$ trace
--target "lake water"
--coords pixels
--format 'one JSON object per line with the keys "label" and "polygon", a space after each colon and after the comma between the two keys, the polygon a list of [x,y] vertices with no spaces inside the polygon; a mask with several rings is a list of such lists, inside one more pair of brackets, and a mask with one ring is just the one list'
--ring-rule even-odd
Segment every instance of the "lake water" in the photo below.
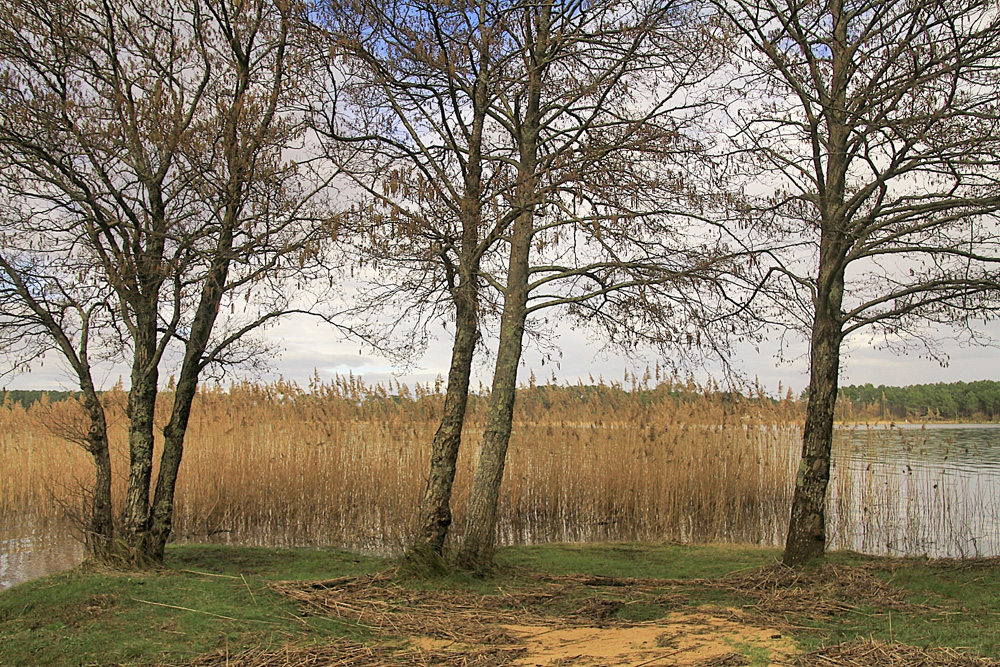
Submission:
{"label": "lake water", "polygon": [[933,557],[980,557],[1000,555],[1000,425],[902,425],[838,429],[832,472],[829,521],[831,549],[851,549],[877,555],[925,555]]}
{"label": "lake water", "polygon": [[0,527],[0,591],[22,582],[76,566],[83,560],[84,550],[82,542],[75,537],[68,525],[60,522],[48,522],[44,524],[30,524],[26,522],[16,526]]}
{"label": "lake water", "polygon": [[[888,427],[840,428],[836,434],[828,517],[830,549],[848,549],[875,555],[926,555],[934,557],[1000,556],[1000,425],[901,425]],[[66,526],[52,523],[42,526],[24,523],[19,526],[0,527],[0,589],[78,564],[83,558],[83,548]]]}

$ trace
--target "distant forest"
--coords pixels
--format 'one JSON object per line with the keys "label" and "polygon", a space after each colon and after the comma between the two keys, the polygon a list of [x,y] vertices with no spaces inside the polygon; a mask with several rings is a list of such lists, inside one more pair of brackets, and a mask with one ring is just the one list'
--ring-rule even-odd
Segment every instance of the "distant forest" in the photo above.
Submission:
{"label": "distant forest", "polygon": [[841,419],[920,420],[950,420],[973,421],[977,420],[996,421],[1000,415],[1000,382],[984,380],[982,381],[910,385],[906,387],[874,386],[870,383],[862,385],[853,385],[841,388],[837,409]]}
{"label": "distant forest", "polygon": [[[984,381],[926,384],[899,387],[867,384],[841,387],[836,416],[842,420],[912,420],[997,421],[1000,417],[1000,381]],[[599,403],[614,400],[615,396],[630,392],[619,385],[601,386],[567,386],[551,385],[520,387],[521,395],[531,395],[530,406],[543,410],[569,402]],[[700,395],[713,394],[725,402],[737,400],[733,395],[715,386],[706,387],[669,384],[655,389],[634,387],[631,391],[650,395],[665,392],[682,401]],[[40,400],[57,402],[76,394],[68,391],[0,390],[0,404],[11,402],[27,407]],[[375,387],[359,392],[368,400],[417,400],[422,396],[440,392],[429,385],[412,398],[408,391],[401,396],[388,395],[384,388]],[[794,405],[795,401],[790,393],[781,398],[786,405]],[[797,402],[803,405],[807,392],[803,392]],[[478,405],[480,396],[472,396],[472,405]],[[758,389],[754,394],[771,403]]]}
{"label": "distant forest", "polygon": [[19,403],[26,408],[38,401],[43,399],[52,402],[57,402],[75,395],[79,392],[63,391],[21,390],[4,390],[0,392],[0,405],[8,402],[15,403]]}

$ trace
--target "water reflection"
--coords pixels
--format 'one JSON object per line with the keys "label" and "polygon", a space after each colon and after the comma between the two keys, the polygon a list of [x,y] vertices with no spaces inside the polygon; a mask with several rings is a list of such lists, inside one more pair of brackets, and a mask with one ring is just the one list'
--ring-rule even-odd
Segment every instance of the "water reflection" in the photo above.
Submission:
{"label": "water reflection", "polygon": [[84,555],[83,545],[73,534],[68,524],[57,522],[49,522],[32,524],[24,522],[14,526],[0,528],[0,590],[55,572],[72,568],[82,562]]}
{"label": "water reflection", "polygon": [[954,557],[995,556],[1000,551],[1000,425],[901,425],[892,427],[842,429],[837,433],[830,497],[830,548],[845,548],[872,554]]}

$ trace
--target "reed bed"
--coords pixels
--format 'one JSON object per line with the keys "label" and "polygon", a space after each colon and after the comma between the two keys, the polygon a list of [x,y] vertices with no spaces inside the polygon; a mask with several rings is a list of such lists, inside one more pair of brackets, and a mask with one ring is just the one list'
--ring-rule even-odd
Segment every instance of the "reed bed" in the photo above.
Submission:
{"label": "reed bed", "polygon": [[[720,393],[716,387],[669,381],[650,386],[646,381],[626,389],[619,383],[584,386],[530,385],[521,388],[500,508],[499,529],[503,543],[604,540],[726,541],[776,543],[784,529],[792,486],[799,407],[795,402]],[[214,540],[269,545],[325,544],[396,554],[408,543],[429,463],[429,449],[443,402],[442,386],[369,386],[352,376],[303,388],[293,383],[243,384],[202,389],[194,405],[177,492],[174,533],[179,540]],[[73,399],[52,403],[43,400],[27,409],[9,402],[0,407],[0,519],[3,525],[53,520],[76,507],[92,473],[88,455],[70,440],[83,423],[82,410]],[[478,443],[485,420],[487,396],[475,395],[471,400],[455,493],[455,534],[459,536]],[[127,458],[123,391],[115,388],[104,395],[109,415],[118,499],[123,495]],[[165,417],[172,393],[162,392],[161,419]]]}

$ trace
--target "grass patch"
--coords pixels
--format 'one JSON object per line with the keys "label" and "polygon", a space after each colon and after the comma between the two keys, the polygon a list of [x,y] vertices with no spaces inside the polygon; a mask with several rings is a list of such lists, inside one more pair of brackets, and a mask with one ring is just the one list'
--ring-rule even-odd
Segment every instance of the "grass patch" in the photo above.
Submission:
{"label": "grass patch", "polygon": [[605,544],[554,544],[510,547],[500,551],[497,560],[502,565],[524,567],[535,571],[553,574],[587,574],[603,576],[663,579],[689,579],[721,577],[737,571],[761,566],[776,562],[780,557],[780,550],[742,545],[679,545],[675,544],[655,545],[635,543],[609,543]]}
{"label": "grass patch", "polygon": [[169,548],[166,569],[147,573],[120,573],[87,566],[30,582],[0,593],[0,665],[183,664],[204,653],[238,651],[251,646],[280,646],[292,638],[308,642],[334,637],[364,635],[359,627],[324,618],[302,618],[293,604],[268,588],[274,580],[321,578],[331,572],[363,574],[385,564],[379,561],[333,550],[276,550],[241,547],[197,546],[176,546]]}
{"label": "grass patch", "polygon": [[[167,665],[206,664],[251,650],[261,654],[289,647],[307,654],[310,646],[378,646],[381,652],[403,650],[419,619],[406,618],[397,634],[379,632],[380,614],[424,613],[438,633],[489,631],[489,623],[473,627],[479,615],[548,617],[607,626],[661,620],[675,613],[695,614],[724,609],[762,627],[778,627],[803,651],[864,638],[871,641],[956,649],[1000,659],[1000,561],[968,562],[874,559],[848,554],[833,554],[826,569],[794,575],[779,570],[776,550],[730,546],[640,545],[626,544],[516,546],[500,550],[497,569],[488,577],[454,574],[428,578],[371,575],[395,566],[395,562],[334,550],[308,549],[267,549],[225,546],[172,546],[164,569],[146,573],[119,573],[86,566],[0,592],[0,665]],[[758,666],[776,658],[764,647],[748,641],[732,643],[731,650]],[[337,615],[321,604],[306,604],[310,590],[328,593],[325,604],[347,606]],[[271,586],[280,582],[304,595],[296,601]],[[856,590],[866,585],[875,593],[867,599]],[[886,583],[904,592],[890,599]],[[314,590],[308,582],[328,581]],[[778,598],[795,594],[794,604]]]}
{"label": "grass patch", "polygon": [[[1000,559],[975,559],[966,561],[913,559],[880,559],[868,561],[873,573],[888,582],[908,592],[907,601],[928,608],[918,613],[899,613],[873,608],[862,610],[859,621],[872,630],[872,636],[883,641],[891,640],[910,645],[969,649],[1000,660],[1000,625],[996,622],[1000,613]],[[831,638],[846,642],[858,635],[849,623],[835,623],[822,626]],[[855,556],[849,560],[865,562],[863,557]]]}

